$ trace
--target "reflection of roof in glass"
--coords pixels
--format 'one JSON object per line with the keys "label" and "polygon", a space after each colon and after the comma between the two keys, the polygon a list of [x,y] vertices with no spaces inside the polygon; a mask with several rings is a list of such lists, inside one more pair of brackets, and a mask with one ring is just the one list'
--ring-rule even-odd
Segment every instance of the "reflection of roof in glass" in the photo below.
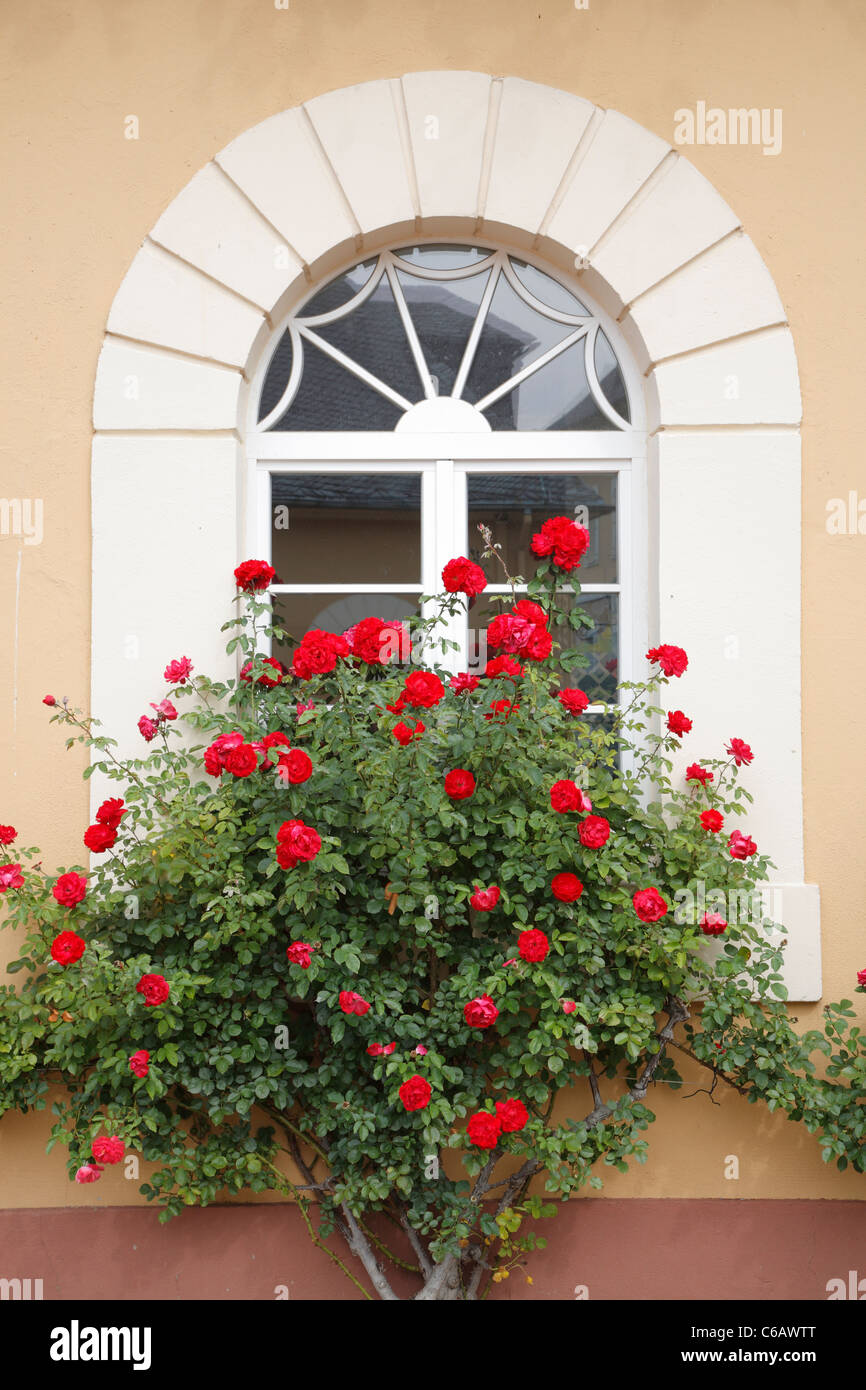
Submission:
{"label": "reflection of roof in glass", "polygon": [[[313,474],[272,474],[272,504],[301,508],[417,511],[420,504],[420,481],[417,475],[370,473],[359,475],[325,473]],[[469,506],[473,512],[481,508],[536,510],[549,509],[552,515],[567,510],[570,515],[576,505],[585,505],[596,515],[613,511],[613,507],[585,477],[504,473],[493,475],[469,475]]]}

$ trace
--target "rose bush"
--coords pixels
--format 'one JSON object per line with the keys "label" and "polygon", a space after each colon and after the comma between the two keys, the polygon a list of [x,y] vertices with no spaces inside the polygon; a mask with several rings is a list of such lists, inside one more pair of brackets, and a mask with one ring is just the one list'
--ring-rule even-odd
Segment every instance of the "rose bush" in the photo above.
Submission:
{"label": "rose bush", "polygon": [[[826,1008],[825,1028],[798,1035],[785,1008],[780,953],[761,918],[677,909],[679,904],[753,890],[771,866],[748,832],[749,791],[736,779],[757,754],[740,737],[675,780],[671,755],[694,730],[687,714],[658,704],[666,686],[686,675],[688,654],[672,644],[650,649],[648,680],[623,685],[619,703],[600,718],[571,677],[585,660],[561,638],[589,622],[573,602],[586,538],[569,518],[551,518],[532,543],[542,563],[521,599],[515,588],[487,632],[493,657],[483,678],[419,662],[437,619],[401,624],[370,616],[343,635],[312,631],[294,643],[291,670],[260,653],[262,632],[286,644],[265,593],[275,574],[266,562],[246,561],[235,573],[241,611],[227,625],[240,676],[227,684],[209,681],[187,656],[167,660],[169,691],[142,720],[145,756],[121,761],[94,721],[48,695],[51,721],[91,748],[95,767],[120,785],[81,834],[93,861],[47,875],[37,849],[18,848],[15,827],[1,827],[0,895],[21,950],[0,993],[0,1109],[42,1107],[59,1084],[51,1142],[66,1145],[70,1177],[91,1184],[132,1149],[154,1167],[142,1190],[169,1215],[245,1190],[274,1189],[296,1199],[311,1236],[355,1279],[332,1240],[338,1231],[382,1298],[392,1298],[391,1261],[406,1263],[368,1224],[372,1215],[393,1221],[411,1250],[419,1299],[476,1298],[544,1243],[533,1222],[556,1211],[530,1183],[562,1198],[647,1155],[648,1094],[659,1081],[677,1089],[676,1053],[819,1134],[824,1158],[864,1169],[864,1044],[849,1000]],[[483,588],[481,567],[461,556],[447,566],[438,614],[455,612]],[[487,532],[484,560],[500,559]]]}

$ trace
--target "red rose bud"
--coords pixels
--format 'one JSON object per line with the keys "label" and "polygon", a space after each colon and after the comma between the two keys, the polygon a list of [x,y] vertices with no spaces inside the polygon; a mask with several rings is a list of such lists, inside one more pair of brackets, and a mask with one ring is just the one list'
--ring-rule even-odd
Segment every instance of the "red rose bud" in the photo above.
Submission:
{"label": "red rose bud", "polygon": [[469,1001],[464,1008],[464,1017],[467,1024],[472,1028],[485,1029],[493,1025],[498,1017],[499,1011],[491,997],[485,993]]}
{"label": "red rose bud", "polygon": [[75,1182],[81,1184],[92,1183],[98,1181],[102,1174],[102,1170],[98,1165],[90,1163],[86,1163],[77,1169],[75,1176]]}
{"label": "red rose bud", "polygon": [[51,707],[56,705],[56,698],[52,695],[47,695],[42,699],[43,704]]}
{"label": "red rose bud", "polygon": [[562,1001],[562,1009],[565,1014],[570,1015],[576,1011],[577,1005],[574,1000],[567,999]]}

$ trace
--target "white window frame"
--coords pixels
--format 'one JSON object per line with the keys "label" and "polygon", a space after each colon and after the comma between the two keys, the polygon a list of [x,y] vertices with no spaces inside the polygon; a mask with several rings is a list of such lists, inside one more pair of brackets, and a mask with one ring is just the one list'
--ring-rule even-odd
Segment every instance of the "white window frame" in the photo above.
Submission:
{"label": "white window frame", "polygon": [[[322,287],[316,284],[277,324],[250,379],[246,441],[246,553],[271,562],[272,522],[271,477],[280,473],[318,472],[324,474],[403,472],[421,476],[421,574],[418,584],[362,583],[273,585],[271,593],[440,593],[441,572],[448,559],[468,553],[467,512],[467,477],[474,472],[617,474],[617,582],[583,584],[583,592],[618,594],[618,680],[633,680],[642,669],[649,631],[647,443],[643,382],[618,325],[576,284],[521,250],[499,244],[494,253],[510,280],[506,257],[512,254],[538,267],[578,297],[610,341],[625,382],[632,419],[631,428],[587,431],[490,431],[484,421],[478,433],[430,429],[382,431],[309,432],[263,429],[281,416],[282,403],[258,422],[258,402],[272,353],[295,317],[303,317],[303,307]],[[455,671],[467,669],[467,624],[455,622],[446,633],[460,648],[444,655],[440,663]],[[357,254],[339,269],[329,271],[325,284],[358,263]],[[490,574],[487,594],[511,592]],[[430,279],[455,279],[465,271],[434,271]],[[449,237],[412,237],[412,244],[448,242]],[[375,272],[361,293],[365,298],[379,277]],[[384,273],[393,279],[393,268],[386,249]],[[568,317],[557,311],[546,310],[554,319]],[[600,703],[590,708],[598,713],[606,707]]]}

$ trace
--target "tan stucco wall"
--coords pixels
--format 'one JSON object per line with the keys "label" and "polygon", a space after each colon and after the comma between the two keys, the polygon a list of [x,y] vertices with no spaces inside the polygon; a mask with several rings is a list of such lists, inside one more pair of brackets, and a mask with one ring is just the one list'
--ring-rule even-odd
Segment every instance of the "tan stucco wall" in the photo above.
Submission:
{"label": "tan stucco wall", "polygon": [[[420,69],[465,68],[519,76],[575,92],[672,140],[676,108],[708,105],[783,109],[782,154],[768,158],[756,147],[702,146],[683,151],[736,210],[774,277],[796,338],[804,397],[803,620],[806,878],[822,886],[825,997],[851,996],[856,969],[866,964],[861,915],[866,871],[857,832],[866,812],[862,759],[865,717],[859,697],[866,675],[860,600],[866,577],[866,537],[833,537],[825,531],[826,502],[866,483],[855,434],[861,392],[855,374],[866,350],[862,237],[866,195],[860,174],[866,112],[861,93],[866,14],[858,0],[724,0],[592,0],[586,12],[563,0],[455,0],[290,0],[289,11],[276,10],[271,0],[84,1],[4,7],[2,19],[5,311],[0,321],[4,391],[0,495],[45,499],[45,539],[39,547],[0,537],[0,821],[18,825],[23,843],[43,844],[48,863],[77,860],[88,807],[78,751],[64,757],[60,738],[47,730],[41,698],[48,690],[85,705],[89,678],[89,498],[90,411],[97,356],[111,300],[142,239],[189,178],[236,135],[273,113],[333,88]],[[658,1098],[650,1164],[606,1185],[615,1196],[859,1197],[863,1181],[823,1167],[814,1141],[802,1130],[726,1094],[717,1109],[705,1099]],[[133,1184],[108,1174],[98,1194],[67,1185],[60,1152],[44,1157],[45,1117],[7,1117],[0,1125],[0,1207],[131,1202]],[[728,1154],[740,1156],[740,1181],[722,1176]],[[124,139],[124,118],[138,116],[140,140]],[[817,1022],[820,1007],[801,1006],[801,1024]],[[725,582],[724,537],[719,537],[719,583]]]}

